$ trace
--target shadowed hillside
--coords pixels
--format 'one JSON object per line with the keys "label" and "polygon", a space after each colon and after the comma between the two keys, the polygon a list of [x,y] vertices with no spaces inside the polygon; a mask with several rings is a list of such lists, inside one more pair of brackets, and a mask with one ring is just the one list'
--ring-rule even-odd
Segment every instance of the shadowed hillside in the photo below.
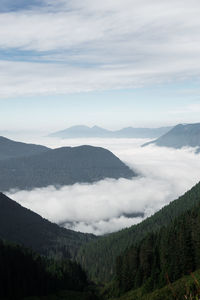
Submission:
{"label": "shadowed hillside", "polygon": [[180,124],[176,126],[167,133],[156,140],[145,144],[142,146],[147,146],[151,144],[154,144],[161,147],[169,147],[177,149],[179,149],[183,147],[198,147],[197,152],[199,152],[200,150],[200,123],[195,123],[197,124]]}
{"label": "shadowed hillside", "polygon": [[2,242],[0,239],[0,299],[9,300],[15,300],[30,299],[25,297],[31,296],[31,299],[40,299],[39,295],[43,299],[48,299],[60,300],[64,298],[60,295],[65,295],[64,299],[73,300],[77,299],[88,300],[93,300],[98,299],[96,296],[94,291],[90,289],[88,280],[86,275],[79,265],[74,262],[67,260],[62,260],[58,261],[46,259],[33,252],[18,245]]}
{"label": "shadowed hillside", "polygon": [[111,152],[103,148],[88,146],[82,146],[78,147],[65,147],[47,151],[40,154],[22,158],[12,159],[4,161],[0,161],[0,190],[5,191],[13,188],[20,189],[31,189],[37,187],[43,187],[51,185],[59,186],[70,185],[77,183],[92,183],[107,178],[112,178],[116,179],[123,178],[131,178],[137,175],[133,171]]}
{"label": "shadowed hillside", "polygon": [[97,240],[82,246],[78,253],[78,260],[88,272],[90,278],[98,282],[106,282],[114,278],[115,274],[115,268],[116,258],[128,248],[140,242],[147,234],[159,231],[161,227],[169,225],[174,219],[200,203],[200,183],[199,183],[185,194],[162,209],[151,217],[148,218],[142,222],[127,229],[101,237]]}
{"label": "shadowed hillside", "polygon": [[95,238],[95,236],[91,234],[85,234],[62,228],[57,225],[46,220],[41,217],[37,214],[23,207],[4,195],[5,194],[0,193],[0,238],[9,241],[17,243],[31,248],[39,253],[44,254],[48,256],[58,257],[74,257],[79,247],[83,244]]}
{"label": "shadowed hillside", "polygon": [[22,143],[23,142],[18,142],[8,139],[4,137],[0,136],[0,160],[4,160],[6,159],[19,157],[30,156],[36,154],[41,153],[45,151],[49,150],[49,148],[39,145]]}

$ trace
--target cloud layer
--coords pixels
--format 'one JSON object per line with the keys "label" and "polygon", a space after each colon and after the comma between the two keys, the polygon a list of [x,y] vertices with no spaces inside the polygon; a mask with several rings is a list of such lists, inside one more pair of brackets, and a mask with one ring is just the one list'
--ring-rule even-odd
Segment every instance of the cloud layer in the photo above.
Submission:
{"label": "cloud layer", "polygon": [[[200,10],[200,4],[198,0],[184,1],[177,0],[165,2],[156,0],[104,0],[100,2],[96,0],[87,0],[83,1],[77,0],[62,0],[58,1],[41,1],[42,5],[28,7],[21,5],[21,9],[15,11],[11,10],[0,14],[0,50],[5,58],[0,61],[1,91],[0,97],[9,97],[21,95],[33,95],[64,94],[74,92],[122,88],[139,87],[151,83],[168,82],[172,80],[180,80],[189,79],[200,75],[200,44],[199,40],[200,28],[199,14]],[[32,3],[38,4],[37,0]]]}
{"label": "cloud layer", "polygon": [[[199,172],[200,164],[199,155],[195,155],[191,149],[176,150],[152,146],[141,148],[140,145],[145,141],[141,140],[128,140],[124,139],[98,140],[93,139],[88,142],[94,145],[107,147],[133,168],[141,174],[138,178],[131,180],[122,179],[116,180],[107,179],[91,185],[87,184],[76,184],[72,186],[67,186],[57,189],[52,186],[31,191],[14,191],[7,194],[12,198],[24,206],[29,208],[40,214],[45,218],[69,228],[80,231],[101,234],[112,232],[132,225],[142,220],[142,215],[135,216],[134,213],[144,213],[145,217],[150,215],[171,201],[175,199],[189,189],[200,180]],[[74,140],[74,145],[79,145],[84,140]],[[62,144],[68,142],[62,140]]]}

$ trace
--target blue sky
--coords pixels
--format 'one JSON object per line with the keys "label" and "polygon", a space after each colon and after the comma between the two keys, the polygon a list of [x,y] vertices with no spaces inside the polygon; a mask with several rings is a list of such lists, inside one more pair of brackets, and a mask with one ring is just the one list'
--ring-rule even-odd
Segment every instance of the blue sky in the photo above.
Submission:
{"label": "blue sky", "polygon": [[43,1],[33,0],[28,0],[30,1],[23,0],[19,0],[15,1],[11,0],[1,0],[0,7],[0,11],[3,12],[17,11],[25,9],[31,8],[35,5],[41,5],[41,2]]}
{"label": "blue sky", "polygon": [[200,9],[200,3],[196,0],[177,0],[165,2],[156,0],[84,0],[77,0],[13,1],[3,0],[0,4],[0,95],[1,118],[0,130],[40,129],[46,131],[61,129],[75,124],[98,125],[112,129],[128,126],[149,126],[153,127],[188,122],[199,122],[200,104],[200,90],[199,86],[200,72],[200,21],[199,17]]}

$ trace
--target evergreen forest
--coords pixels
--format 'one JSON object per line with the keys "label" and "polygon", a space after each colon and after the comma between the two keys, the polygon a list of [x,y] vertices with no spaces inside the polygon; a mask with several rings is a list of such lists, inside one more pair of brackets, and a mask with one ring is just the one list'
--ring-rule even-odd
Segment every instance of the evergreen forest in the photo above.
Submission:
{"label": "evergreen forest", "polygon": [[[85,299],[92,300],[99,299],[142,300],[173,299],[199,299],[200,293],[200,182],[189,191],[141,223],[124,230],[98,238],[92,235],[86,235],[60,228],[56,225],[45,220],[36,214],[22,207],[4,195],[0,194],[1,217],[0,246],[0,285],[0,299],[53,299],[67,300]],[[34,243],[29,245],[30,238],[26,240],[26,236],[30,236],[33,231]],[[45,236],[49,239],[43,239],[41,234]]]}

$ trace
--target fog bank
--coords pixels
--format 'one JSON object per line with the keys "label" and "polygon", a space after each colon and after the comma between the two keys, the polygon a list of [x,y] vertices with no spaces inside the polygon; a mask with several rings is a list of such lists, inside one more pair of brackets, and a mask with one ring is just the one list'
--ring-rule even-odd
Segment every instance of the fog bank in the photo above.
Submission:
{"label": "fog bank", "polygon": [[30,191],[10,191],[7,195],[22,205],[38,213],[44,217],[63,226],[74,230],[99,234],[103,234],[115,231],[136,224],[185,192],[198,182],[200,177],[200,156],[194,154],[193,149],[184,149],[178,150],[166,148],[160,148],[153,145],[142,148],[139,146],[147,140],[129,139],[110,139],[64,140],[46,139],[46,145],[53,147],[65,146],[69,145],[76,146],[82,144],[88,144],[107,148],[141,175],[136,178],[129,180],[122,178],[118,180],[106,179],[93,184],[76,184],[72,186],[65,186],[58,189],[53,186],[37,189]]}

